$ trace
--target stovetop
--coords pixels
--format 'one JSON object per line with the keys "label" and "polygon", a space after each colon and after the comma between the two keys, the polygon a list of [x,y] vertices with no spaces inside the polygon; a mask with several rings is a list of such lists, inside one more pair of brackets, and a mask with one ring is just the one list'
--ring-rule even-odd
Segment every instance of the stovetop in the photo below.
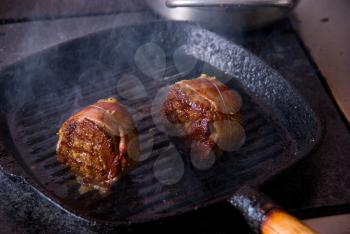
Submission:
{"label": "stovetop", "polygon": [[[300,217],[312,217],[323,215],[328,212],[340,212],[347,211],[350,203],[350,161],[348,157],[350,153],[350,135],[349,130],[341,118],[317,70],[291,26],[287,19],[272,26],[252,32],[236,35],[224,35],[251,51],[280,73],[294,85],[310,104],[320,117],[322,121],[324,129],[322,140],[318,148],[301,162],[270,181],[261,188],[264,192],[289,211]],[[107,227],[85,223],[78,218],[70,215],[43,198],[29,187],[12,178],[0,173],[0,233],[97,233],[117,232],[116,228]],[[224,203],[220,203],[173,218],[157,223],[146,224],[134,227],[124,227],[123,231],[145,232],[146,229],[155,232],[176,232],[185,230],[200,233],[228,233],[235,229],[241,233],[250,232],[240,215],[232,208]]]}

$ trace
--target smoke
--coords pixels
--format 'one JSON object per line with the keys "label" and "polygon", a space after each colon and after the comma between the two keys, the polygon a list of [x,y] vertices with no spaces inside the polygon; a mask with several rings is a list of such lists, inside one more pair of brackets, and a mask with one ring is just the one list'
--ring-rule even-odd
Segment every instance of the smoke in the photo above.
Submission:
{"label": "smoke", "polygon": [[137,100],[143,98],[147,98],[148,94],[145,88],[139,78],[132,74],[123,74],[117,83],[117,90],[119,95],[123,98],[129,100]]}
{"label": "smoke", "polygon": [[186,54],[186,46],[184,45],[182,45],[175,50],[173,54],[173,62],[179,74],[181,74],[184,76],[185,76],[195,69],[196,65],[200,62],[195,58]]}
{"label": "smoke", "polygon": [[134,60],[137,66],[143,73],[149,77],[156,79],[158,79],[163,78],[166,67],[166,56],[163,49],[161,47],[154,43],[148,43],[141,45],[137,50],[134,57]]}
{"label": "smoke", "polygon": [[162,151],[160,155],[155,161],[153,169],[155,178],[161,183],[167,185],[172,185],[178,183],[182,178],[184,174],[184,163],[182,158],[180,154],[176,151],[174,146],[172,145],[171,145],[167,148],[163,149],[163,153]]}

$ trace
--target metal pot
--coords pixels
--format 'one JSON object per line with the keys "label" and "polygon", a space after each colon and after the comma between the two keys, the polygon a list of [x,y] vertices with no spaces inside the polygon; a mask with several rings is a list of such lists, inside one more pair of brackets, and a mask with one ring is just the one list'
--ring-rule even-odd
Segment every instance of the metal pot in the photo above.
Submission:
{"label": "metal pot", "polygon": [[170,20],[198,22],[214,28],[244,29],[250,29],[263,26],[278,20],[286,16],[289,11],[295,6],[295,0],[146,0],[148,5],[156,12],[160,15]]}

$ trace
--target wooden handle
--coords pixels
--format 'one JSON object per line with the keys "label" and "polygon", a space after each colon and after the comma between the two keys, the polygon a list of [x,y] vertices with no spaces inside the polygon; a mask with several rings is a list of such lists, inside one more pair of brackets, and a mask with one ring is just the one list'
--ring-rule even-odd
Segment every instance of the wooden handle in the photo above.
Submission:
{"label": "wooden handle", "polygon": [[278,209],[274,209],[269,212],[268,213],[260,228],[262,234],[277,234],[281,233],[286,234],[315,234],[316,232],[299,220],[282,210]]}
{"label": "wooden handle", "polygon": [[270,199],[256,190],[250,187],[242,187],[228,201],[241,212],[247,221],[250,226],[256,233],[269,234],[315,234],[318,233],[307,226],[301,221],[284,211],[278,206]]}

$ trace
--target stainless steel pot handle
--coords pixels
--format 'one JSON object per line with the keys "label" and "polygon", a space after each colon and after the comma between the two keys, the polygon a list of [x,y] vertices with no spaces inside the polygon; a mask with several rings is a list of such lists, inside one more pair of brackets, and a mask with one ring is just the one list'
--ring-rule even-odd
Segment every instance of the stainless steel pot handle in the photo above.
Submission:
{"label": "stainless steel pot handle", "polygon": [[177,7],[208,7],[229,6],[235,6],[239,7],[243,6],[260,7],[277,7],[292,8],[294,4],[294,0],[166,0],[166,4],[167,6],[172,8]]}

